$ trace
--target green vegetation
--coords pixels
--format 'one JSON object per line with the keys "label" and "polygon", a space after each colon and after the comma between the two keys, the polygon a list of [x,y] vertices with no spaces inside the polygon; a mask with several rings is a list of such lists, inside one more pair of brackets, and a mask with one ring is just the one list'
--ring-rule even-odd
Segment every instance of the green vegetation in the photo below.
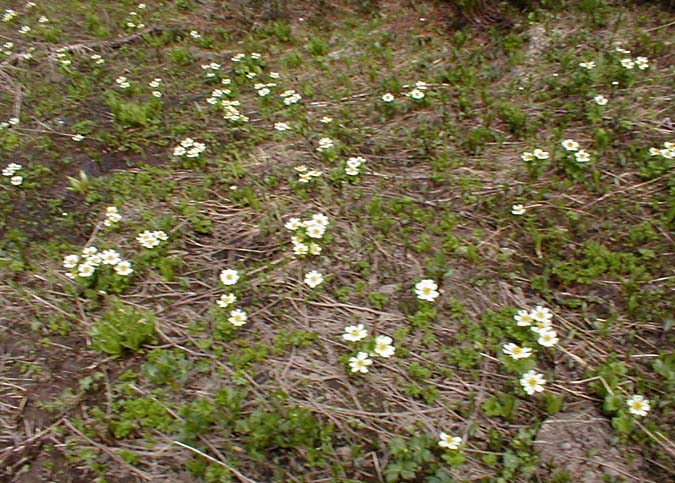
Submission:
{"label": "green vegetation", "polygon": [[[11,3],[0,12],[0,296],[5,313],[0,328],[0,421],[11,430],[0,453],[0,478],[9,481],[130,481],[404,483],[575,481],[581,464],[598,481],[621,481],[627,475],[653,482],[675,477],[673,409],[675,381],[674,314],[675,142],[672,133],[672,2],[574,1],[264,2],[169,1],[148,3],[62,0]],[[602,435],[563,447],[564,423],[586,417]],[[545,441],[540,435],[551,424],[560,424],[561,441]]]}

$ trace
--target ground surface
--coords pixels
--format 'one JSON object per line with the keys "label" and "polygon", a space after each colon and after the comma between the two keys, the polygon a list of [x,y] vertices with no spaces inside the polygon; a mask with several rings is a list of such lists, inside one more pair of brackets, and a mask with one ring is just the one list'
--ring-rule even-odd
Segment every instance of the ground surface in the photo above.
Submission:
{"label": "ground surface", "polygon": [[[0,479],[9,482],[514,482],[664,482],[675,478],[673,311],[675,280],[675,175],[673,171],[673,2],[548,1],[544,2],[252,2],[65,2],[4,2],[0,27],[0,157],[4,170],[0,185]],[[559,340],[543,346],[540,335],[513,318],[538,306],[552,311],[540,318]],[[115,251],[130,267],[83,256],[91,248]],[[328,225],[312,236],[316,222],[294,230],[292,219],[308,220],[324,214]],[[531,370],[546,382],[530,395],[520,381]],[[515,360],[504,349],[511,342],[533,350],[530,357]],[[421,280],[432,280],[439,290],[424,299],[414,289]],[[650,401],[644,415],[629,404],[637,394]],[[371,362],[364,373],[351,370],[358,353]],[[456,449],[440,446],[441,432],[459,439]],[[377,336],[390,336],[393,349],[375,350]],[[137,235],[147,230],[166,234],[141,243]],[[318,286],[306,282],[311,270],[323,274]],[[346,327],[360,325],[357,337],[343,337]],[[237,270],[236,284],[222,277],[223,270]],[[247,319],[238,325],[234,310],[245,311]],[[227,293],[237,296],[228,306],[219,298]],[[187,155],[197,142],[204,152]],[[115,206],[119,221],[105,213]]]}

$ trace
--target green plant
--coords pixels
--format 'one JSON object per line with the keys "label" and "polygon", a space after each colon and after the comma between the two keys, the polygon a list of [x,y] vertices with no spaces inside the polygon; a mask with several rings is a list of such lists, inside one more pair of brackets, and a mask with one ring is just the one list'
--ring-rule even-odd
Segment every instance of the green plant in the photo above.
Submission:
{"label": "green plant", "polygon": [[145,311],[138,311],[124,305],[117,300],[113,300],[109,311],[102,314],[101,319],[93,324],[89,335],[92,340],[92,347],[102,352],[115,356],[121,356],[126,349],[134,352],[139,351],[143,344],[155,341],[155,321],[152,313]]}

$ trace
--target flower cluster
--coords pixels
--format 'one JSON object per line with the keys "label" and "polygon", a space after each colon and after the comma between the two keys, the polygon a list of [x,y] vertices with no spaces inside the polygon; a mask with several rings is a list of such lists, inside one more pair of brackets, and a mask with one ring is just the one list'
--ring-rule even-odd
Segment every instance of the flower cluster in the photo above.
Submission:
{"label": "flower cluster", "polygon": [[208,79],[215,78],[220,70],[221,69],[221,65],[217,63],[213,62],[212,63],[203,65],[201,65],[201,69],[205,71],[205,77]]}
{"label": "flower cluster", "polygon": [[437,283],[434,281],[429,279],[425,279],[416,283],[414,291],[418,299],[430,302],[433,302],[440,294]]}
{"label": "flower cluster", "polygon": [[[529,327],[537,337],[537,343],[544,347],[551,347],[557,344],[559,341],[556,331],[552,328],[552,322],[553,314],[550,309],[542,306],[537,306],[530,311],[526,310],[519,310],[514,317],[514,319],[519,327]],[[524,390],[529,395],[543,391],[546,381],[543,375],[533,370],[529,371],[521,375],[520,383]],[[502,348],[503,353],[515,360],[526,359],[533,355],[533,349],[529,347],[521,346],[514,343],[507,343]]]}
{"label": "flower cluster", "polygon": [[283,103],[288,106],[298,103],[302,99],[301,95],[294,90],[287,90],[280,94],[280,97],[283,98]]}
{"label": "flower cluster", "polygon": [[152,94],[153,96],[158,98],[162,97],[162,92],[158,90],[162,85],[162,79],[160,78],[155,78],[150,82],[149,81],[148,86],[153,89]]}
{"label": "flower cluster", "polygon": [[9,22],[11,21],[18,16],[18,13],[14,10],[9,8],[4,10],[2,18],[3,23],[4,22]]}
{"label": "flower cluster", "polygon": [[92,246],[83,249],[80,255],[75,254],[67,255],[63,261],[63,267],[69,270],[66,274],[67,278],[75,279],[79,277],[84,279],[92,277],[100,267],[108,266],[113,268],[114,273],[121,276],[129,276],[134,272],[130,262],[122,259],[121,255],[117,251],[110,249],[99,252],[98,247]]}
{"label": "flower cluster", "polygon": [[[414,85],[416,86],[404,95],[414,100],[420,100],[424,99],[425,95],[425,91],[428,89],[428,85],[424,81],[419,81]],[[384,96],[383,99],[384,101]]]}
{"label": "flower cluster", "polygon": [[334,141],[330,138],[326,137],[319,138],[318,147],[315,149],[319,152],[323,152],[331,150],[335,145]]}
{"label": "flower cluster", "polygon": [[[220,272],[219,277],[220,281],[224,286],[231,287],[237,284],[240,278],[239,273],[233,269],[224,269]],[[245,325],[248,319],[248,315],[246,311],[241,309],[232,309],[227,320],[232,326],[239,327]],[[231,307],[237,300],[237,296],[233,292],[229,292],[220,296],[216,303],[221,308],[226,309]]]}
{"label": "flower cluster", "polygon": [[257,83],[254,85],[254,89],[256,90],[259,97],[264,97],[268,96],[271,92],[271,88],[275,87],[278,85],[277,84],[273,82],[271,83]]}
{"label": "flower cluster", "polygon": [[[373,362],[372,357],[378,356],[384,358],[389,358],[394,355],[396,349],[394,345],[391,337],[384,335],[377,335],[372,342],[372,349],[370,352],[360,351],[354,356],[349,359],[349,365],[352,373],[360,372],[365,374],[369,371],[369,367]],[[343,340],[350,342],[357,342],[363,340],[368,336],[368,332],[362,323],[357,325],[345,327],[344,332],[342,335]]]}
{"label": "flower cluster", "polygon": [[116,77],[115,81],[119,88],[124,89],[128,89],[131,85],[126,76],[121,76],[117,78]]}
{"label": "flower cluster", "polygon": [[10,183],[15,186],[20,186],[23,182],[23,176],[15,174],[21,170],[22,170],[22,166],[18,164],[14,163],[9,163],[2,171],[2,175],[10,178]]}
{"label": "flower cluster", "polygon": [[218,105],[223,97],[231,94],[233,92],[229,89],[214,89],[211,93],[210,97],[207,98],[207,103],[213,105]]}
{"label": "flower cluster", "polygon": [[313,179],[321,176],[322,172],[316,170],[312,170],[308,169],[306,165],[300,165],[293,168],[298,174],[299,177],[298,182],[301,183],[309,183]]}
{"label": "flower cluster", "polygon": [[6,121],[0,122],[0,129],[4,129],[10,127],[10,126],[14,126],[19,124],[19,119],[15,117],[11,117]]}
{"label": "flower cluster", "polygon": [[248,122],[249,118],[241,113],[238,108],[240,106],[240,102],[235,100],[230,100],[224,99],[220,101],[220,106],[223,111],[223,116],[225,120],[235,123],[240,122]]}
{"label": "flower cluster", "polygon": [[200,156],[202,152],[206,151],[206,145],[203,143],[197,142],[190,138],[186,138],[181,141],[179,145],[174,148],[173,152],[173,156],[180,157],[184,156],[188,158],[196,158]]}
{"label": "flower cluster", "polygon": [[[140,17],[138,12],[132,11],[128,13],[129,19],[126,21],[125,26],[130,29],[143,29],[146,25],[140,21]],[[145,8],[145,4],[139,4],[139,8],[141,10]],[[144,6],[141,8],[140,6]]]}
{"label": "flower cluster", "polygon": [[360,156],[356,157],[351,157],[346,161],[345,172],[348,176],[356,176],[360,174],[360,167],[366,162],[365,158]]}
{"label": "flower cluster", "polygon": [[58,49],[55,54],[56,58],[59,59],[59,63],[63,66],[66,67],[72,64],[72,60],[68,58],[68,54],[62,49]]}
{"label": "flower cluster", "polygon": [[531,162],[535,160],[541,161],[546,160],[550,157],[550,153],[541,149],[537,148],[530,152],[523,152],[521,155],[521,159],[526,162]]}
{"label": "flower cluster", "polygon": [[649,149],[649,154],[652,156],[660,156],[667,159],[675,159],[675,143],[671,142],[664,142],[661,148],[653,147]]}
{"label": "flower cluster", "polygon": [[168,240],[168,235],[163,231],[154,231],[146,230],[138,235],[136,238],[140,245],[147,249],[151,249],[159,246],[162,241]]}
{"label": "flower cluster", "polygon": [[120,222],[122,218],[117,207],[111,206],[106,208],[106,217],[103,223],[105,227],[111,227]]}
{"label": "flower cluster", "polygon": [[625,58],[620,60],[621,66],[628,70],[632,70],[636,67],[640,70],[646,70],[649,66],[649,61],[647,57],[639,56],[634,59],[630,58]]}
{"label": "flower cluster", "polygon": [[4,55],[9,56],[13,53],[11,49],[14,47],[14,43],[9,41],[8,42],[4,42],[2,45],[3,50],[1,51]]}
{"label": "flower cluster", "polygon": [[329,224],[328,218],[322,214],[314,214],[310,219],[303,221],[298,218],[292,218],[285,224],[285,228],[295,233],[291,238],[293,246],[293,251],[296,256],[317,255],[321,254],[321,247],[315,240],[322,239]]}
{"label": "flower cluster", "polygon": [[580,148],[579,143],[571,139],[566,139],[561,142],[561,144],[565,152],[572,154],[572,152],[577,163],[584,163],[590,161],[590,154],[586,151]]}

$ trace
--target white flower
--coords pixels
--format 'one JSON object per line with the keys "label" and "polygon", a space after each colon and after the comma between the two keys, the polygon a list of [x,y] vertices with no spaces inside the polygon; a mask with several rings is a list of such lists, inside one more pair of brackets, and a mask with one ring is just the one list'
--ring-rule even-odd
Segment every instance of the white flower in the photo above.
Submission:
{"label": "white flower", "polygon": [[552,311],[545,307],[537,305],[530,313],[530,317],[535,321],[549,321],[552,319],[553,315]]}
{"label": "white flower", "polygon": [[349,166],[346,166],[345,169],[345,174],[347,174],[349,176],[355,176],[359,175],[360,172],[358,168],[353,167]]}
{"label": "white flower", "polygon": [[11,117],[8,121],[9,124],[13,126],[16,125],[18,125],[20,121],[19,120],[17,117]]}
{"label": "white flower", "polygon": [[78,276],[79,276],[83,278],[87,278],[93,275],[95,271],[95,267],[91,264],[86,262],[81,264],[78,267]]}
{"label": "white flower", "polygon": [[98,267],[102,262],[100,254],[96,254],[89,256],[86,260],[86,262],[94,267]]}
{"label": "white flower", "polygon": [[115,265],[114,269],[117,274],[121,276],[127,276],[134,272],[130,262],[128,261],[121,261],[116,265]]}
{"label": "white flower", "polygon": [[579,67],[581,67],[588,70],[593,70],[591,69],[595,68],[595,62],[593,61],[586,61],[588,62],[583,62],[579,63]]}
{"label": "white flower", "polygon": [[453,436],[448,434],[444,432],[440,432],[439,437],[438,446],[451,450],[457,450],[462,442],[462,438],[457,436]]}
{"label": "white flower", "polygon": [[368,333],[363,324],[359,324],[354,326],[349,326],[344,329],[344,333],[342,336],[343,340],[354,342],[361,340],[367,337]]}
{"label": "white flower", "polygon": [[584,150],[580,150],[574,153],[577,162],[582,163],[590,161],[590,157],[589,153]]}
{"label": "white flower", "polygon": [[381,335],[376,337],[375,341],[375,345],[373,351],[378,355],[384,358],[389,358],[394,354],[396,349],[393,345],[393,339],[388,336]]}
{"label": "white flower", "polygon": [[562,147],[567,151],[577,151],[579,148],[579,143],[571,139],[565,139],[565,140],[561,142]]}
{"label": "white flower", "polygon": [[222,308],[226,308],[234,303],[237,299],[236,295],[232,293],[227,293],[229,294],[224,294],[220,296],[216,303]]}
{"label": "white flower", "polygon": [[84,138],[84,136],[80,134],[77,134],[71,137],[72,140],[78,142],[82,141]]}
{"label": "white flower", "polygon": [[322,226],[325,228],[330,224],[329,220],[327,216],[323,214],[319,213],[312,215],[311,222]]}
{"label": "white flower", "polygon": [[288,220],[284,226],[287,229],[291,231],[295,231],[301,227],[303,226],[303,222],[298,218],[297,217],[293,217]]}
{"label": "white flower", "polygon": [[189,32],[190,37],[194,39],[199,39],[202,37],[200,33],[198,31],[194,30],[193,30]]}
{"label": "white flower", "polygon": [[634,68],[635,64],[633,60],[629,58],[625,58],[620,61],[620,62],[622,66],[626,69],[630,70]]}
{"label": "white flower", "polygon": [[383,102],[387,103],[391,103],[393,102],[395,98],[394,97],[391,93],[385,93],[381,98]]}
{"label": "white flower", "polygon": [[19,30],[19,33],[24,34],[30,33],[31,29],[30,27],[25,25],[26,26],[22,26]]}
{"label": "white flower", "polygon": [[424,98],[425,96],[424,92],[422,90],[418,89],[413,89],[412,91],[406,94],[409,97],[416,100],[420,100]]}
{"label": "white flower", "polygon": [[156,232],[152,232],[147,230],[137,235],[136,239],[139,244],[145,248],[151,249],[159,245],[160,241],[157,236]]}
{"label": "white flower", "polygon": [[185,155],[187,151],[186,150],[185,148],[181,146],[178,146],[174,148],[173,153],[174,156],[181,156]]}
{"label": "white flower", "polygon": [[310,238],[318,239],[322,238],[326,230],[325,226],[314,221],[305,222],[305,230],[307,234]]}
{"label": "white flower", "polygon": [[312,242],[308,245],[308,250],[309,254],[314,255],[318,255],[320,254],[322,250],[321,246],[316,243]]}
{"label": "white flower", "polygon": [[93,246],[85,248],[84,248],[82,252],[82,256],[86,258],[92,257],[98,253],[98,251],[97,247]]}
{"label": "white flower", "polygon": [[543,392],[546,381],[542,375],[533,370],[531,370],[521,376],[520,383],[523,388],[528,395],[532,395],[536,392]]}
{"label": "white flower", "polygon": [[368,373],[368,367],[374,362],[369,357],[369,355],[365,352],[359,352],[356,357],[350,357],[349,363],[352,373],[360,372],[361,373]]}
{"label": "white flower", "polygon": [[260,97],[264,97],[270,94],[271,92],[271,90],[269,88],[265,87],[258,90],[258,94]]}
{"label": "white flower", "polygon": [[596,104],[600,106],[604,106],[607,105],[608,101],[608,100],[605,96],[601,95],[598,95],[593,98],[593,99]]}
{"label": "white flower", "polygon": [[78,255],[66,255],[68,256],[64,257],[63,263],[63,267],[69,269],[75,268],[79,262],[80,258]]}
{"label": "white flower", "polygon": [[513,317],[516,321],[518,326],[524,327],[531,326],[533,322],[533,319],[529,311],[523,309],[518,311],[518,313]]}
{"label": "white flower", "polygon": [[248,317],[246,312],[240,309],[236,309],[231,311],[228,320],[231,324],[238,327],[243,326],[246,322]]}
{"label": "white flower", "polygon": [[161,98],[162,96],[162,92],[158,91],[152,91],[152,95],[157,98]]}
{"label": "white flower", "polygon": [[320,123],[327,124],[332,122],[332,118],[327,116],[325,116],[320,119]]}
{"label": "white flower", "polygon": [[285,131],[290,129],[290,127],[287,123],[283,122],[278,122],[274,124],[274,126],[275,130],[280,131]]}
{"label": "white flower", "polygon": [[303,256],[308,254],[309,252],[309,247],[308,245],[301,242],[294,242],[293,245],[293,251],[294,255],[299,256]]}
{"label": "white flower", "polygon": [[647,69],[649,66],[649,61],[647,57],[640,56],[635,59],[635,64],[637,65],[638,69],[643,70]]}
{"label": "white flower", "polygon": [[4,168],[2,172],[3,176],[11,177],[12,176],[17,172],[22,169],[22,165],[21,165],[14,163],[10,163]]}
{"label": "white flower", "polygon": [[533,325],[530,327],[531,331],[537,334],[538,334],[542,331],[548,330],[552,330],[552,323],[550,319],[546,320],[535,320]]}
{"label": "white flower", "polygon": [[49,21],[49,19],[45,16],[41,16],[38,18],[38,22],[41,23],[48,23]]}
{"label": "white flower", "polygon": [[539,160],[545,160],[549,158],[549,153],[540,149],[535,149],[532,154],[533,156]]}
{"label": "white flower", "polygon": [[306,274],[304,280],[305,284],[306,284],[311,288],[315,288],[323,282],[324,278],[320,272],[313,270]]}
{"label": "white flower", "polygon": [[331,139],[327,137],[322,137],[324,138],[319,139],[319,146],[317,147],[317,151],[321,152],[332,149],[334,146],[334,141]]}
{"label": "white flower", "polygon": [[639,416],[646,416],[651,409],[649,400],[645,398],[641,395],[632,395],[626,402],[629,408],[629,412],[634,415]]}
{"label": "white flower", "polygon": [[534,156],[533,153],[529,152],[523,152],[521,155],[521,159],[526,162],[532,161],[534,160]]}
{"label": "white flower", "polygon": [[526,211],[525,207],[521,204],[514,204],[516,205],[512,205],[511,212],[512,214],[517,216],[522,215],[526,212]]}
{"label": "white flower", "polygon": [[277,72],[270,72],[269,77],[275,79],[280,79],[281,75]]}
{"label": "white flower", "polygon": [[254,52],[250,54],[250,57],[255,60],[259,60],[262,57],[260,53]]}
{"label": "white flower", "polygon": [[100,254],[101,262],[105,265],[116,265],[122,260],[119,254],[116,250],[108,249],[110,250],[105,250]]}
{"label": "white flower", "polygon": [[10,178],[10,183],[15,186],[18,186],[22,184],[23,182],[23,177],[19,175],[15,175]]}
{"label": "white flower", "polygon": [[220,280],[224,285],[228,286],[233,285],[237,283],[239,279],[239,275],[237,271],[233,269],[225,269],[221,271],[219,276]]}
{"label": "white flower", "polygon": [[548,328],[546,328],[538,331],[539,338],[538,338],[537,342],[541,345],[545,347],[551,347],[555,345],[559,342],[556,331]]}
{"label": "white flower", "polygon": [[415,292],[418,298],[426,301],[433,302],[440,294],[438,291],[438,286],[435,281],[429,279],[425,279],[418,282],[415,286]]}
{"label": "white flower", "polygon": [[349,157],[346,163],[348,167],[358,168],[363,164],[366,162],[365,158],[364,158],[360,156],[356,157]]}
{"label": "white flower", "polygon": [[529,358],[532,354],[532,349],[525,347],[521,347],[514,343],[509,343],[503,346],[503,353],[510,356],[514,359],[522,359]]}

